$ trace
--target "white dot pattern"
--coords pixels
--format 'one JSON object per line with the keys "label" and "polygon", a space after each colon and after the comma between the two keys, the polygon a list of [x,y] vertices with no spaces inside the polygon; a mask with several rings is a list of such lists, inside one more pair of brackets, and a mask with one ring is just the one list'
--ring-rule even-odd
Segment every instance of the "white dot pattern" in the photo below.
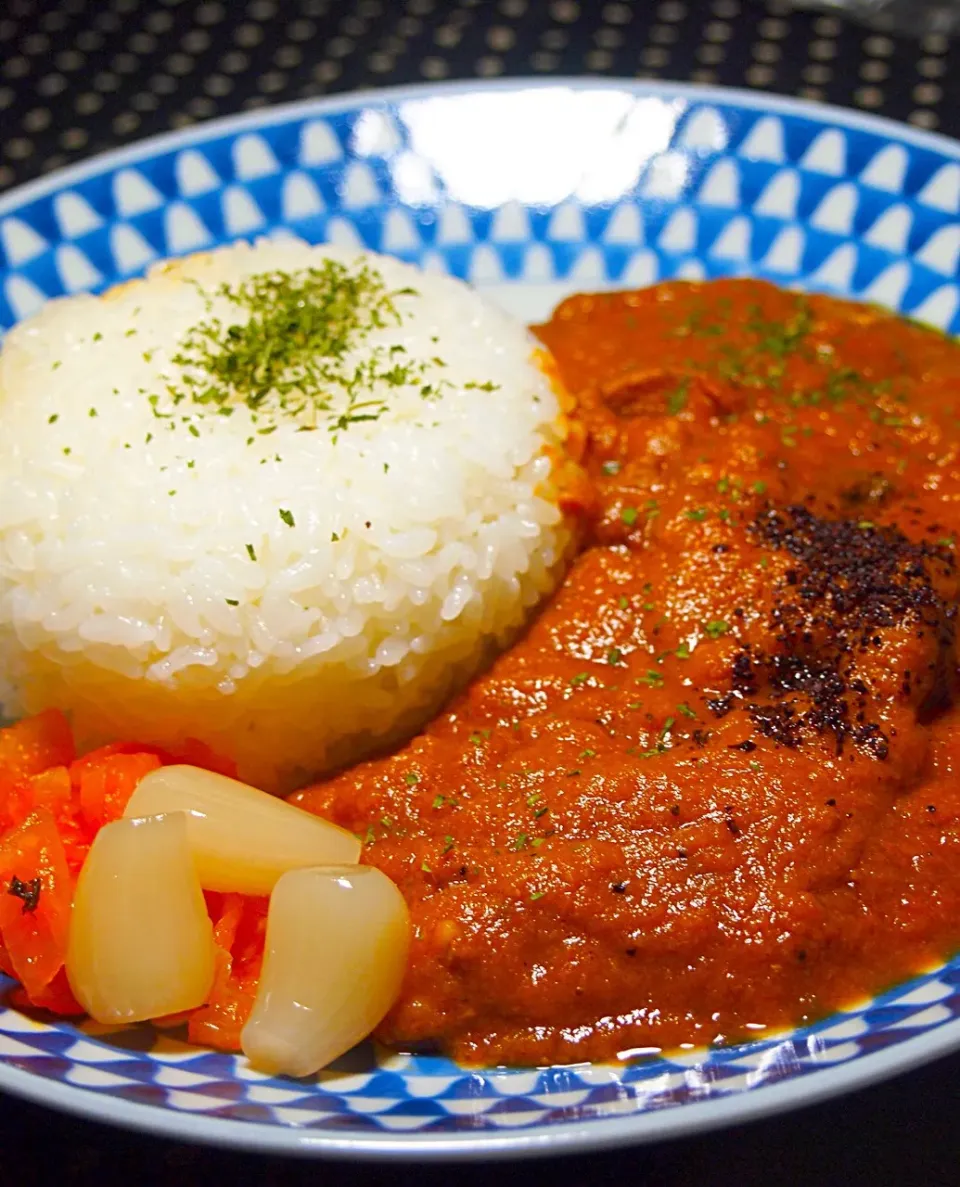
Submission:
{"label": "white dot pattern", "polygon": [[364,87],[451,79],[583,74],[674,79],[768,90],[880,112],[925,127],[960,134],[960,86],[956,45],[939,32],[915,40],[850,24],[834,16],[796,10],[782,0],[370,0],[109,0],[104,4],[63,0],[57,6],[12,2],[0,18],[0,110],[3,114],[0,188],[6,188],[81,157],[144,136],[264,105]]}

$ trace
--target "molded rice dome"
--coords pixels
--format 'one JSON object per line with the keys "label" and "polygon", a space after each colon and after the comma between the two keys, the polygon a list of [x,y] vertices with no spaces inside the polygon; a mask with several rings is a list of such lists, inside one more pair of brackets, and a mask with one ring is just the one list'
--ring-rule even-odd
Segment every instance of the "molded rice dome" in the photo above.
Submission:
{"label": "molded rice dome", "polygon": [[560,508],[564,423],[557,395],[525,328],[455,279],[426,275],[396,260],[289,241],[262,241],[172,262],[99,298],[83,295],[56,301],[9,334],[0,357],[0,706],[7,717],[58,705],[69,714],[82,746],[129,738],[180,753],[192,738],[238,764],[240,778],[280,791],[411,733],[518,629],[559,578],[575,534]]}

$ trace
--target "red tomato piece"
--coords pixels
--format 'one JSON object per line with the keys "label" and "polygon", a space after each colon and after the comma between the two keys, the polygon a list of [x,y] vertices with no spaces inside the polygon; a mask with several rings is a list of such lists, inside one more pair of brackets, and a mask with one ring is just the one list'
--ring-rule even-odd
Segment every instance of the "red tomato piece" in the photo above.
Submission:
{"label": "red tomato piece", "polygon": [[52,766],[69,765],[75,757],[74,743],[69,725],[64,715],[56,710],[49,710],[28,718],[0,731],[0,774],[18,781],[37,774]]}
{"label": "red tomato piece", "polygon": [[27,779],[5,777],[0,767],[0,834],[22,823],[30,813],[33,805],[33,796]]}
{"label": "red tomato piece", "polygon": [[32,776],[29,780],[29,786],[34,806],[46,808],[59,822],[63,818],[72,818],[75,814],[75,802],[69,769],[65,766],[54,766]]}
{"label": "red tomato piece", "polygon": [[71,771],[75,777],[79,771],[85,768],[101,765],[104,761],[117,755],[155,754],[159,758],[164,759],[163,752],[153,747],[139,743],[115,742],[97,748],[77,757],[71,766]]}
{"label": "red tomato piece", "polygon": [[188,1037],[191,1042],[230,1051],[239,1051],[241,1033],[253,1007],[261,967],[268,900],[229,894],[224,896],[222,912],[215,925],[214,935],[217,946],[217,960],[214,984],[208,1003],[193,1013],[188,1024]]}
{"label": "red tomato piece", "polygon": [[27,1008],[42,1009],[61,1016],[72,1017],[85,1015],[84,1008],[76,1001],[68,984],[65,969],[61,968],[56,974],[50,983],[31,997],[22,986],[15,989],[10,996],[11,1004],[18,1008]]}
{"label": "red tomato piece", "polygon": [[88,828],[96,830],[107,823],[120,818],[139,781],[148,773],[160,767],[162,763],[155,754],[147,753],[124,754],[116,753],[93,765],[82,760],[71,767],[71,775],[79,792],[81,818]]}
{"label": "red tomato piece", "polygon": [[28,794],[28,804],[19,819],[12,823],[21,823],[28,813],[37,808],[45,808],[54,816],[65,850],[68,866],[73,875],[78,874],[89,849],[93,834],[80,817],[79,797],[74,790],[69,768],[62,766],[52,768],[31,777],[26,786]]}
{"label": "red tomato piece", "polygon": [[68,868],[65,851],[53,816],[45,808],[39,808],[0,842],[0,934],[11,968],[32,1002],[52,982],[65,961],[73,893],[73,879]]}

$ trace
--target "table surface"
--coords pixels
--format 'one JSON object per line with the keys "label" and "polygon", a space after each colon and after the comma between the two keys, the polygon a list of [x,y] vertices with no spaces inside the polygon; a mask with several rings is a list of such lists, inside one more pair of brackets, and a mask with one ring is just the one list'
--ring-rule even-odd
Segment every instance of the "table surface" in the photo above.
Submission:
{"label": "table surface", "polygon": [[[447,79],[586,74],[688,80],[768,90],[851,106],[960,136],[960,44],[935,34],[917,40],[848,24],[831,15],[793,11],[781,0],[638,0],[634,3],[564,0],[172,0],[3,0],[0,4],[0,190],[100,151],[193,122],[273,103],[365,87]],[[391,1177],[433,1187],[454,1175],[463,1187],[498,1176],[517,1182],[670,1187],[689,1184],[863,1185],[960,1183],[960,1054],[866,1091],[790,1115],[698,1137],[597,1156],[499,1166],[391,1168]],[[326,1184],[363,1187],[387,1177],[383,1167],[353,1163],[326,1166],[198,1148],[116,1131],[5,1098],[0,1106],[0,1149],[5,1175],[22,1187],[51,1182],[167,1184],[231,1178],[294,1187],[322,1175]]]}

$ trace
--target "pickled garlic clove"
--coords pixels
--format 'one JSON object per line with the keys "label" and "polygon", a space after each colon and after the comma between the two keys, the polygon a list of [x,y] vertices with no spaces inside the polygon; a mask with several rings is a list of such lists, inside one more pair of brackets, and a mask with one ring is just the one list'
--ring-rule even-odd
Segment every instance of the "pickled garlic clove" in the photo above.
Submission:
{"label": "pickled garlic clove", "polygon": [[95,838],[80,873],[75,893],[66,964],[67,978],[77,1000],[94,1020],[103,1023],[132,1023],[192,1009],[205,1002],[213,985],[215,952],[212,926],[188,846],[186,817],[182,812],[116,821],[104,826]]}
{"label": "pickled garlic clove", "polygon": [[405,969],[410,939],[409,913],[401,893],[390,879],[373,867],[325,867],[285,873],[276,884],[269,906],[264,961],[254,1008],[241,1036],[242,1048],[254,1067],[269,1073],[303,1077],[314,1073],[366,1037],[382,1019],[398,996]]}
{"label": "pickled garlic clove", "polygon": [[325,820],[236,780],[192,766],[168,766],[152,772],[142,779],[126,807],[125,816],[142,816],[174,811],[187,812],[187,834],[200,883],[205,890],[269,896],[279,877],[287,871],[320,865],[357,863],[362,845],[354,835]]}

